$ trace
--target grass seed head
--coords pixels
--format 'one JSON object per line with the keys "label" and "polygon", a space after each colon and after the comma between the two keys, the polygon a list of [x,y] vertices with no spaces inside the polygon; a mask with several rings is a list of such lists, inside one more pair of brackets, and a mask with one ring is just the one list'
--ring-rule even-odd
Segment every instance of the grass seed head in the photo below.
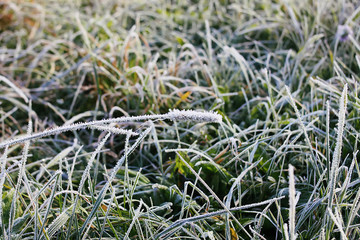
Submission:
{"label": "grass seed head", "polygon": [[187,121],[204,122],[208,122],[221,123],[222,121],[222,116],[219,114],[211,111],[209,112],[202,112],[190,110],[179,110],[175,109],[169,111],[168,116],[172,121]]}

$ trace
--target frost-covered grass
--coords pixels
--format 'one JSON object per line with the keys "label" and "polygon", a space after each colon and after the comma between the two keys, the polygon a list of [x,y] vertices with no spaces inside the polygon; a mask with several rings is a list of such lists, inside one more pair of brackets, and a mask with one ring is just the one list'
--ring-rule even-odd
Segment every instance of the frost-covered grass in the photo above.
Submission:
{"label": "frost-covered grass", "polygon": [[360,171],[358,159],[360,116],[359,82],[360,78],[360,6],[358,1],[327,1],[263,0],[245,1],[221,0],[156,0],[119,1],[115,0],[13,1],[0,1],[0,174],[0,239],[297,239],[360,239]]}

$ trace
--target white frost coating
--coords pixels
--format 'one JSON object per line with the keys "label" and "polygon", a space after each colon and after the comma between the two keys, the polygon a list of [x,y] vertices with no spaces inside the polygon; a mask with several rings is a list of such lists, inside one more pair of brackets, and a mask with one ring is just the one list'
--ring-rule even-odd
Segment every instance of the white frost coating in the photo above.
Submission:
{"label": "white frost coating", "polygon": [[202,112],[190,110],[181,110],[173,109],[175,110],[170,110],[168,114],[167,115],[170,120],[175,121],[185,121],[204,122],[208,122],[221,123],[222,121],[222,116],[216,113],[211,111],[209,112]]}
{"label": "white frost coating", "polygon": [[294,167],[291,165],[289,165],[289,232],[290,240],[296,240],[297,236],[296,231],[296,225],[295,220],[296,214],[296,201],[295,196],[296,192],[295,188],[295,184]]}
{"label": "white frost coating", "polygon": [[330,178],[329,176],[330,183],[329,188],[330,186],[330,194],[328,203],[328,207],[332,210],[333,199],[336,185],[337,173],[339,166],[341,158],[341,154],[343,142],[343,136],[345,123],[346,119],[347,97],[347,84],[345,84],[340,100],[339,113],[338,127],[337,134],[336,144],[331,165]]}

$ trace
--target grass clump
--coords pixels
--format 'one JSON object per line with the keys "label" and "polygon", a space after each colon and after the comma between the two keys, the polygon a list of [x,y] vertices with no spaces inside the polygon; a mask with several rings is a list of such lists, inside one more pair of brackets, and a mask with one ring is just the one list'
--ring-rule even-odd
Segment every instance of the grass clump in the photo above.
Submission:
{"label": "grass clump", "polygon": [[360,129],[358,87],[360,69],[359,8],[357,1],[279,1],[261,0],[238,2],[230,0],[198,1],[31,1],[21,0],[0,2],[0,113],[1,127],[0,198],[0,239],[276,239],[356,239],[360,237],[359,221],[360,197],[359,190],[358,138]]}

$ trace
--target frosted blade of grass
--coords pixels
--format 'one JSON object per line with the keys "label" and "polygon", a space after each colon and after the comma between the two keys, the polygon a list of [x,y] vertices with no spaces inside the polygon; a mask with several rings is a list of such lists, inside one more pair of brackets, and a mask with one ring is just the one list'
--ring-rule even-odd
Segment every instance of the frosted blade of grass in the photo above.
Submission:
{"label": "frosted blade of grass", "polygon": [[335,185],[337,176],[336,175],[337,170],[339,166],[341,155],[344,127],[345,123],[345,119],[347,100],[347,85],[345,85],[340,100],[339,113],[339,117],[337,129],[337,134],[335,150],[334,151],[331,166],[330,176],[329,181],[330,182],[329,187],[330,193],[328,202],[328,206],[331,210],[332,208],[333,197],[335,190]]}
{"label": "frosted blade of grass", "polygon": [[[356,57],[356,61],[358,65],[358,66],[360,70],[360,56],[358,55],[356,55],[355,59]],[[360,8],[359,7],[359,9],[360,9]]]}
{"label": "frosted blade of grass", "polygon": [[160,170],[163,176],[164,172],[163,166],[162,151],[161,146],[160,146],[158,137],[155,126],[153,122],[150,122],[150,124],[152,128],[152,136],[154,140],[154,143],[158,153],[158,159]]}
{"label": "frosted blade of grass", "polygon": [[92,222],[96,219],[92,219],[89,225],[84,233],[84,234],[79,235],[83,237],[81,239],[83,240],[88,239],[90,238],[87,238],[88,233],[92,225]]}
{"label": "frosted blade of grass", "polygon": [[143,204],[143,202],[140,198],[140,203],[138,207],[134,212],[134,217],[133,215],[132,220],[129,227],[126,232],[125,237],[124,235],[124,239],[129,239],[129,237],[128,237],[130,233],[130,232],[135,224],[138,220],[138,219],[141,215],[142,211],[141,209]]}
{"label": "frosted blade of grass", "polygon": [[293,10],[293,7],[288,4],[293,2],[285,1],[284,0],[284,4],[291,18],[292,22],[291,22],[293,25],[296,31],[299,35],[301,39],[301,42],[303,42],[304,38],[302,28],[301,30],[301,26],[297,19],[296,15]]}
{"label": "frosted blade of grass", "polygon": [[333,213],[329,207],[327,207],[327,211],[329,214],[331,218],[334,222],[335,224],[338,228],[341,234],[341,239],[344,240],[348,239],[346,235],[343,230],[343,227],[340,221],[342,220],[338,218],[333,214]]}
{"label": "frosted blade of grass", "polygon": [[90,213],[84,222],[84,223],[79,232],[81,236],[85,230],[85,229],[90,222],[91,225],[91,223],[94,219],[94,217],[103,200],[105,196],[105,194],[107,190],[107,188],[103,187],[103,188],[100,192],[98,198],[97,198],[95,203],[93,204],[92,209]]}
{"label": "frosted blade of grass", "polygon": [[311,77],[310,80],[312,82],[316,84],[320,87],[321,91],[325,91],[323,89],[327,90],[328,92],[328,93],[332,94],[341,95],[341,91],[339,91],[337,87],[334,85],[330,84],[327,82],[319,78],[320,77],[315,78]]}
{"label": "frosted blade of grass", "polygon": [[326,102],[326,146],[327,144],[326,148],[327,166],[327,177],[330,178],[330,174],[331,169],[330,162],[330,104],[328,100]]}
{"label": "frosted blade of grass", "polygon": [[[68,172],[68,184],[67,189],[71,188],[70,189],[70,191],[73,191],[73,187],[72,178],[76,162],[77,159],[79,154],[81,151],[83,147],[83,145],[81,145],[76,152],[74,157],[73,158],[73,162],[69,168],[67,172]],[[72,193],[71,195],[71,202],[75,201],[74,200],[74,197]],[[65,162],[66,164],[67,166],[67,162]]]}
{"label": "frosted blade of grass", "polygon": [[351,41],[353,45],[353,47],[354,45],[359,53],[360,51],[360,44],[359,44],[357,39],[356,39],[352,36],[349,34],[349,38]]}
{"label": "frosted blade of grass", "polygon": [[[102,140],[98,145],[96,149],[92,154],[90,159],[82,175],[82,177],[80,181],[78,190],[79,194],[82,192],[85,181],[88,176],[89,176],[90,170],[97,155],[105,144],[107,140],[111,135],[111,133],[108,133]],[[77,195],[75,200],[73,210],[70,218],[66,240],[70,235],[70,231],[73,218],[74,215],[78,204],[79,199],[79,195]],[[90,220],[88,216],[82,228],[83,229],[84,229],[86,221],[88,221]]]}
{"label": "frosted blade of grass", "polygon": [[[341,188],[341,190],[339,196],[339,202],[341,202],[347,198],[345,197],[348,192],[349,185],[352,177],[352,175],[354,172],[355,162],[357,159],[358,149],[354,154],[353,152],[353,157],[349,168],[346,175],[345,180]],[[357,144],[356,142],[356,144],[355,147]],[[355,148],[356,150],[356,147]]]}
{"label": "frosted blade of grass", "polygon": [[[124,154],[118,161],[116,165],[113,169],[108,180],[100,192],[89,215],[85,221],[81,229],[80,230],[80,234],[82,234],[85,229],[87,224],[88,224],[92,221],[93,217],[100,206],[105,196],[105,194],[110,184],[115,178],[117,173],[126,159],[128,155],[130,155],[137,147],[150,132],[152,128],[153,127],[149,127],[138,137],[136,141]],[[127,139],[130,137],[128,134]]]}
{"label": "frosted blade of grass", "polygon": [[213,78],[211,73],[207,65],[204,65],[204,70],[208,76],[208,78],[209,78],[213,88],[216,95],[219,100],[221,99],[221,94],[219,90],[218,86],[214,78]]}
{"label": "frosted blade of grass", "polygon": [[91,51],[91,47],[90,42],[88,35],[88,33],[84,27],[81,22],[80,15],[81,14],[77,11],[75,14],[75,19],[78,26],[80,30],[80,31],[82,34],[85,44],[88,50]]}
{"label": "frosted blade of grass", "polygon": [[[83,74],[81,77],[75,93],[70,106],[67,117],[69,118],[70,117],[75,105],[77,99],[79,95],[84,82],[87,75],[88,74]],[[78,114],[77,116],[72,117],[72,118],[66,122],[70,122],[70,124],[74,123],[71,121],[75,118],[77,118]],[[84,114],[88,114],[91,112],[84,112],[86,113]],[[78,115],[83,115],[84,113],[82,113]]]}
{"label": "frosted blade of grass", "polygon": [[206,32],[206,36],[208,51],[208,55],[210,64],[212,64],[212,57],[213,53],[212,46],[212,42],[211,38],[212,40],[211,32],[209,24],[209,21],[207,20],[205,20]]}
{"label": "frosted blade of grass", "polygon": [[[233,56],[240,66],[241,69],[243,74],[244,74],[245,79],[250,92],[251,96],[254,97],[253,91],[251,85],[250,78],[252,79],[256,79],[255,78],[249,65],[245,58],[233,47],[230,47],[226,46],[224,47],[223,48],[224,52],[225,52]],[[250,73],[250,77],[249,76],[248,72]]]}
{"label": "frosted blade of grass", "polygon": [[[39,197],[49,186],[53,181],[58,179],[60,174],[61,177],[61,171],[56,171],[52,177],[49,180],[37,193],[33,200],[24,211],[24,212],[28,212],[30,208],[30,207],[35,205],[35,213],[27,224],[26,226],[15,239],[17,240],[21,239],[21,235],[25,233],[24,232],[31,224],[35,219],[35,228],[33,229],[38,229],[37,227],[38,223],[36,222],[39,222],[41,226],[42,222],[39,215],[39,210],[41,210],[42,209],[38,209],[38,202],[37,202]],[[35,235],[39,234],[37,232],[37,231],[35,231]],[[45,206],[44,203],[43,206]]]}
{"label": "frosted blade of grass", "polygon": [[[52,238],[55,233],[67,222],[70,217],[70,212],[69,214],[70,209],[74,206],[70,206],[65,210],[55,219],[53,221],[46,230],[47,234],[48,234],[49,238]],[[44,239],[44,237],[39,238],[42,239]]]}
{"label": "frosted blade of grass", "polygon": [[[182,206],[179,219],[182,219],[184,214],[185,208],[183,207],[186,201],[186,199],[188,195],[187,194],[186,195],[187,191],[189,185],[192,189],[192,192],[190,196],[192,198],[195,191],[203,198],[206,203],[206,209],[210,206],[210,202],[209,198],[206,193],[203,192],[200,188],[196,186],[198,179],[196,179],[194,184],[190,181],[186,181],[184,184],[184,189],[183,193],[181,206]],[[199,176],[200,174],[200,169],[198,174]]]}
{"label": "frosted blade of grass", "polygon": [[311,154],[312,159],[312,163],[314,167],[314,169],[317,169],[316,162],[316,158],[313,152],[312,147],[313,149],[311,142],[307,133],[306,128],[303,122],[299,111],[293,98],[289,88],[286,85],[285,88],[289,97],[290,101],[291,104],[294,109],[300,125],[303,131],[303,133],[305,137],[306,142],[309,148],[309,150]]}
{"label": "frosted blade of grass", "polygon": [[[7,159],[8,147],[6,147],[2,156],[0,160],[0,201],[1,199],[2,200],[3,192],[3,187],[5,182],[6,174],[6,167]],[[2,205],[3,205],[1,200],[0,206],[0,227],[4,230],[2,231],[6,230],[4,228],[2,219],[3,219],[2,209]]]}
{"label": "frosted blade of grass", "polygon": [[[101,230],[100,234],[99,239],[103,239],[102,238],[105,228],[106,221],[109,221],[108,218],[112,203],[115,197],[115,193],[116,193],[115,189],[112,189],[112,193],[107,207],[106,214],[105,214]],[[115,235],[116,239],[118,239],[117,235],[116,237]]]}
{"label": "frosted blade of grass", "polygon": [[323,227],[320,234],[320,240],[326,240],[325,231]]}
{"label": "frosted blade of grass", "polygon": [[286,240],[290,240],[289,235],[288,229],[288,225],[285,223],[283,226],[283,231],[284,239]]}
{"label": "frosted blade of grass", "polygon": [[351,206],[350,213],[350,217],[349,215],[348,220],[345,231],[345,233],[347,236],[350,229],[350,227],[349,229],[351,223],[352,223],[360,209],[360,191],[357,191],[357,193],[355,197]]}
{"label": "frosted blade of grass", "polygon": [[231,208],[226,210],[221,210],[196,216],[178,220],[176,221],[171,225],[155,236],[155,239],[158,239],[163,236],[171,232],[175,229],[180,227],[186,224],[198,221],[203,220],[216,216],[222,215],[228,213],[228,211],[234,212],[235,211],[243,210],[260,206],[274,203],[276,201],[280,200],[284,198],[284,196],[280,196],[282,197],[275,198],[268,200],[256,203],[245,205],[238,207]]}
{"label": "frosted blade of grass", "polygon": [[54,198],[56,190],[57,186],[58,188],[58,183],[61,177],[61,175],[60,173],[56,179],[55,183],[51,192],[50,198],[46,200],[48,201],[47,206],[47,207],[44,218],[43,219],[42,223],[43,223],[39,232],[40,239],[42,237],[43,232],[47,240],[51,239],[50,238],[48,233],[45,229],[45,225],[47,221],[48,216],[50,212],[51,208]]}
{"label": "frosted blade of grass", "polygon": [[87,165],[82,176],[79,186],[79,190],[77,191],[81,192],[83,188],[84,183],[90,172],[92,166],[95,159],[95,158],[105,144],[107,140],[111,135],[111,133],[107,133],[100,143],[98,145],[96,149],[92,154],[90,159],[89,160]]}
{"label": "frosted blade of grass", "polygon": [[[11,236],[14,220],[16,213],[17,204],[16,203],[17,197],[18,191],[19,193],[21,183],[23,178],[23,176],[25,173],[25,169],[27,158],[28,152],[30,145],[30,141],[26,141],[25,144],[23,151],[22,157],[19,168],[19,171],[17,183],[15,189],[14,197],[13,197],[10,210],[9,218],[9,222],[8,235]],[[27,135],[31,135],[32,129],[32,123],[31,116],[29,116],[29,119],[27,131]],[[31,101],[30,104],[31,106]]]}
{"label": "frosted blade of grass", "polygon": [[[138,121],[157,120],[187,121],[200,122],[209,122],[220,123],[222,120],[222,116],[214,112],[202,112],[190,110],[170,110],[168,114],[164,114],[146,115],[130,117],[123,117],[106,119],[104,120],[92,121],[84,123],[79,123],[58,127],[28,136],[18,138],[0,143],[0,148],[24,142],[30,140],[36,139],[44,137],[59,134],[68,131],[73,131],[85,128],[96,125],[101,125],[109,123],[134,122]],[[137,135],[134,133],[130,130],[123,130],[130,134]]]}
{"label": "frosted blade of grass", "polygon": [[290,240],[295,240],[297,236],[296,237],[295,227],[296,225],[295,224],[296,204],[296,198],[295,196],[296,192],[295,188],[295,184],[294,167],[291,165],[289,165],[289,232]]}
{"label": "frosted blade of grass", "polygon": [[256,162],[251,164],[251,165],[241,172],[241,174],[236,178],[229,191],[227,197],[225,205],[229,208],[230,208],[231,200],[236,186],[240,183],[242,179],[248,172],[259,164],[262,160],[261,158],[260,160]]}
{"label": "frosted blade of grass", "polygon": [[0,82],[2,81],[8,85],[10,87],[22,98],[23,98],[26,103],[30,102],[29,101],[27,97],[24,92],[20,89],[8,79],[5,77],[0,75]]}
{"label": "frosted blade of grass", "polygon": [[320,199],[314,200],[314,195],[317,194],[319,188],[323,182],[323,180],[328,171],[324,171],[320,177],[319,178],[317,183],[314,187],[314,189],[308,199],[308,202],[304,205],[306,206],[302,209],[302,213],[301,214],[297,219],[296,225],[297,223],[296,229],[299,229],[302,224],[303,224],[305,220],[309,218],[318,206],[322,203],[323,199]]}
{"label": "frosted blade of grass", "polygon": [[250,237],[252,236],[248,233],[248,232],[243,226],[237,219],[229,210],[227,207],[221,200],[213,190],[209,186],[200,176],[191,166],[179,153],[177,150],[175,150],[177,155],[180,159],[187,167],[196,177],[204,186],[211,194],[215,199],[225,210],[233,219],[244,232]]}
{"label": "frosted blade of grass", "polygon": [[116,174],[119,170],[126,159],[140,144],[143,140],[150,132],[152,129],[152,127],[148,127],[145,131],[141,133],[139,137],[137,138],[135,142],[128,150],[117,162],[110,175],[108,182],[112,182],[115,178]]}
{"label": "frosted blade of grass", "polygon": [[92,129],[94,129],[102,131],[106,131],[114,134],[125,135],[130,134],[131,136],[135,136],[139,135],[138,133],[134,132],[130,131],[132,130],[127,130],[110,126],[94,125],[89,127]]}

